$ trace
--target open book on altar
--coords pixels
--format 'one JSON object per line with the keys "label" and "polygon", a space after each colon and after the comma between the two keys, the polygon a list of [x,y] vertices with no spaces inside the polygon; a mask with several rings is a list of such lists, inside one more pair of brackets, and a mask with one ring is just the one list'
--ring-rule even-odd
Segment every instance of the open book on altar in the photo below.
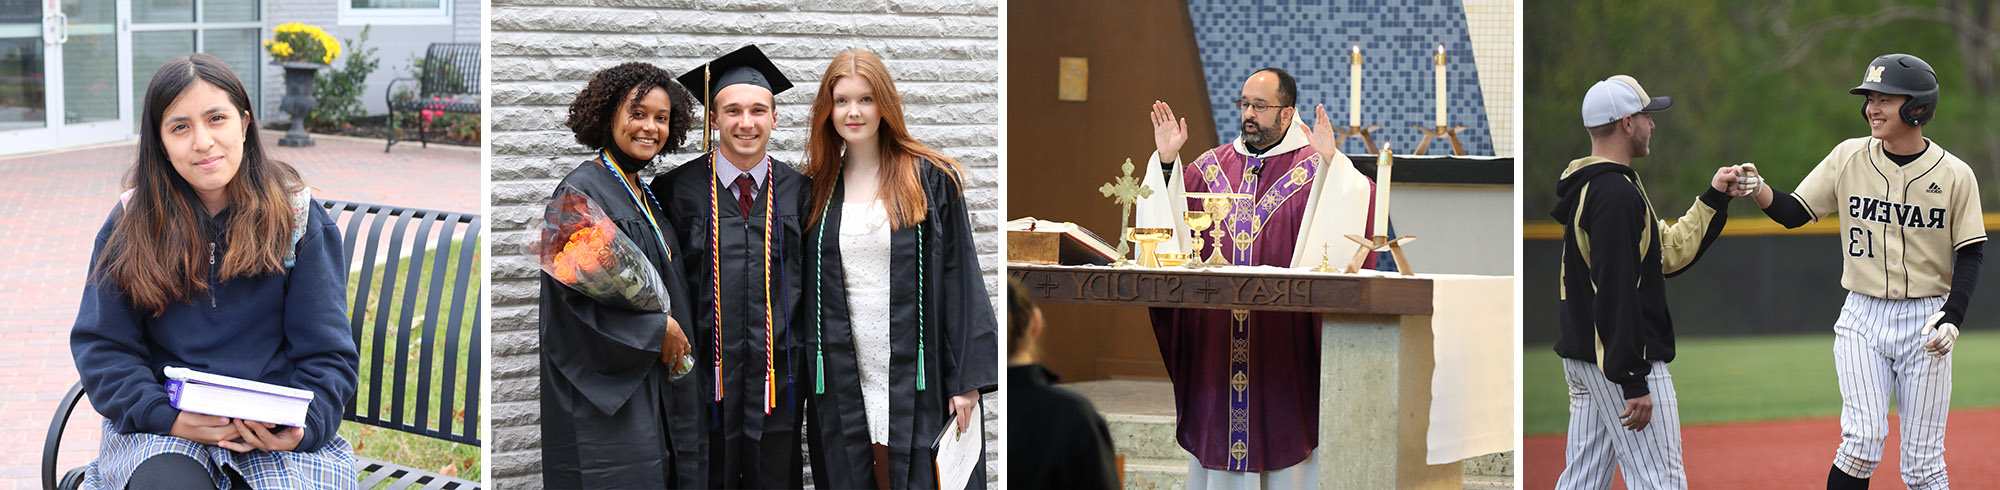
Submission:
{"label": "open book on altar", "polygon": [[1116,246],[1108,243],[1097,235],[1075,223],[1040,220],[1030,216],[1010,221],[1006,225],[1008,236],[1008,262],[1072,265],[1106,265],[1116,260],[1119,255]]}

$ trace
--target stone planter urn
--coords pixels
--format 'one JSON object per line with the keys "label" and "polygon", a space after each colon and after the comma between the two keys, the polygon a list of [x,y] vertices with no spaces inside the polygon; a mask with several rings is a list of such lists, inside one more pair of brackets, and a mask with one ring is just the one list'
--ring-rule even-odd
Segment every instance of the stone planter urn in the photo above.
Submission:
{"label": "stone planter urn", "polygon": [[294,147],[314,147],[314,142],[306,130],[306,119],[316,106],[316,99],[312,96],[316,72],[329,66],[321,63],[274,61],[270,65],[283,67],[285,91],[281,102],[280,109],[291,116],[291,127],[278,143],[281,146]]}

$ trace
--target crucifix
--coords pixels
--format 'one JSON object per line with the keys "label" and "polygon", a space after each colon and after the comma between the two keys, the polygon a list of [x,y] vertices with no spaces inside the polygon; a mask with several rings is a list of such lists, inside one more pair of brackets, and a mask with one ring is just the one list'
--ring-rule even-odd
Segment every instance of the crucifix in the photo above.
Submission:
{"label": "crucifix", "polygon": [[1115,178],[1113,182],[1103,184],[1098,190],[1106,197],[1115,197],[1115,202],[1121,206],[1121,226],[1118,241],[1118,259],[1111,265],[1115,267],[1129,265],[1129,225],[1131,212],[1138,199],[1149,197],[1154,190],[1141,184],[1132,174],[1135,167],[1129,157],[1122,165],[1123,176]]}

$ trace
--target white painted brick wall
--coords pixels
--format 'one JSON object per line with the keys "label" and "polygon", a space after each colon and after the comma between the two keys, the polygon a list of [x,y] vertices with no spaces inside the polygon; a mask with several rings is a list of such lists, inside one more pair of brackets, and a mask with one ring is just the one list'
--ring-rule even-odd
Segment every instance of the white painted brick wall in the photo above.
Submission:
{"label": "white painted brick wall", "polygon": [[[778,97],[778,126],[771,145],[774,157],[801,165],[809,106],[825,63],[845,48],[869,49],[882,57],[896,76],[913,134],[968,167],[967,193],[988,293],[999,290],[998,134],[999,8],[997,0],[828,0],[797,3],[778,0],[495,0],[488,11],[491,18],[491,182],[493,381],[490,479],[499,488],[540,488],[536,301],[538,269],[533,261],[519,253],[527,220],[540,212],[541,202],[559,177],[589,156],[561,124],[569,102],[593,72],[627,61],[651,62],[676,74],[745,44],[757,43],[799,87]],[[998,398],[989,395],[984,402],[988,415],[989,481],[998,481]],[[648,180],[700,152],[700,134],[690,134],[688,145],[668,155],[642,176]]]}
{"label": "white painted brick wall", "polygon": [[1516,1],[1508,0],[1465,0],[1464,5],[1480,79],[1481,91],[1485,98],[1486,112],[1496,155],[1501,156],[1517,157],[1515,119],[1516,112],[1515,79],[1516,75],[1515,54],[1517,33],[1514,18]]}

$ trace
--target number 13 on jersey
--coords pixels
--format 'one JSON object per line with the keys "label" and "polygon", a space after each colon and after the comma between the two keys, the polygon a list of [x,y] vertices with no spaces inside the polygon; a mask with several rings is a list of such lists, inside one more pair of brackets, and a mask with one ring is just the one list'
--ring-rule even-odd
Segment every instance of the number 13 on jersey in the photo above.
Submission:
{"label": "number 13 on jersey", "polygon": [[1873,231],[1856,226],[1848,227],[1849,240],[1847,254],[1851,257],[1858,257],[1874,258],[1873,245]]}

